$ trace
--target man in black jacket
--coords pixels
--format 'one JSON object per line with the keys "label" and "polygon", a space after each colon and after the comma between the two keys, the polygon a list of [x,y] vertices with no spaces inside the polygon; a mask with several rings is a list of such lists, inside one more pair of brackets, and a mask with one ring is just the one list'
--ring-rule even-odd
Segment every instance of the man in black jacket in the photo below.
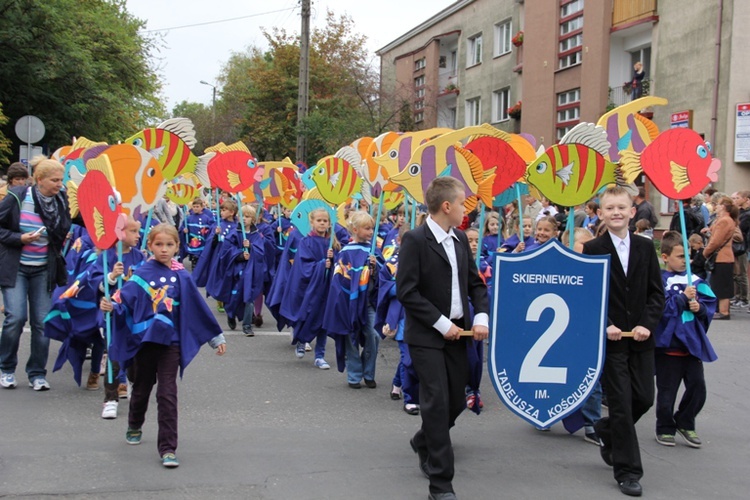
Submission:
{"label": "man in black jacket", "polygon": [[[456,178],[441,177],[434,180],[427,189],[425,200],[430,214],[423,225],[405,234],[402,239],[397,277],[397,295],[405,310],[406,318],[404,337],[420,382],[420,405],[422,425],[409,443],[419,457],[420,467],[430,481],[430,499],[456,499],[453,489],[454,459],[449,430],[465,407],[465,387],[468,380],[467,339],[461,336],[462,331],[471,328],[475,340],[484,341],[488,336],[488,302],[487,289],[479,275],[465,234],[456,228],[463,221],[465,195],[463,186]],[[472,326],[469,321],[469,299],[474,308],[475,316]]]}

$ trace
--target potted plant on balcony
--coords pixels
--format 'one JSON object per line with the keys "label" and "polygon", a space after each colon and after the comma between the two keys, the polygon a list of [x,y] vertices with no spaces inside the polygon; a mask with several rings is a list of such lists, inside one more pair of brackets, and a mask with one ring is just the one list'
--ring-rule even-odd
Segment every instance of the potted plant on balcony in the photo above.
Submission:
{"label": "potted plant on balcony", "polygon": [[444,93],[458,92],[458,88],[455,84],[451,83],[446,86],[444,90]]}
{"label": "potted plant on balcony", "polygon": [[512,118],[518,121],[521,117],[522,104],[520,100],[515,104],[515,105],[509,108],[508,109],[508,115]]}
{"label": "potted plant on balcony", "polygon": [[524,32],[522,31],[518,31],[513,37],[511,41],[514,46],[519,47],[523,45],[524,36]]}

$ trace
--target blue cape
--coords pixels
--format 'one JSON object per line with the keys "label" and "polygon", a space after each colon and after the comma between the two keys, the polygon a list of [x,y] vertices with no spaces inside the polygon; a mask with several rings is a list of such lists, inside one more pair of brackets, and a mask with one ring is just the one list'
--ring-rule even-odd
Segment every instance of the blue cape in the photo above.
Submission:
{"label": "blue cape", "polygon": [[277,321],[277,325],[278,331],[291,324],[288,319],[281,315],[280,308],[284,293],[286,284],[288,280],[294,259],[297,251],[297,247],[303,236],[293,225],[288,236],[283,250],[279,258],[276,273],[266,296],[266,306]]}

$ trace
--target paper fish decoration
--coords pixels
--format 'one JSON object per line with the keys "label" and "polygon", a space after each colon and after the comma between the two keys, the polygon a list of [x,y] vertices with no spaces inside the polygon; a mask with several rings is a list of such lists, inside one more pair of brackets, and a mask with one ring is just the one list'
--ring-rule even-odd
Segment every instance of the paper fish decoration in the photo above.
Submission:
{"label": "paper fish decoration", "polygon": [[194,173],[205,186],[209,184],[207,172],[207,159],[198,157],[190,151],[196,144],[194,125],[190,119],[178,117],[167,120],[155,127],[145,129],[128,138],[123,142],[131,144],[146,150],[156,158],[164,179],[171,180],[185,173]]}
{"label": "paper fish decoration", "polygon": [[330,220],[334,220],[336,214],[333,208],[323,200],[315,199],[311,199],[309,200],[303,200],[294,208],[290,217],[292,226],[293,225],[299,230],[301,234],[306,236],[310,233],[311,229],[309,218],[310,214],[315,210],[320,209],[326,209],[329,213]]}
{"label": "paper fish decoration", "polygon": [[621,151],[621,167],[626,181],[632,182],[642,171],[662,194],[673,199],[688,199],[699,193],[711,182],[716,182],[721,165],[720,159],[712,158],[709,145],[695,131],[685,128],[674,128],[662,132],[641,154],[631,151]]}
{"label": "paper fish decoration", "polygon": [[495,175],[494,170],[485,171],[481,162],[474,154],[457,144],[461,140],[471,140],[483,136],[494,136],[501,137],[504,133],[487,124],[480,126],[468,127],[442,135],[419,146],[412,156],[407,167],[396,175],[390,178],[391,181],[402,186],[419,203],[424,203],[424,196],[428,186],[437,177],[450,176],[460,180],[465,187],[466,198],[465,207],[469,212],[476,206],[478,197],[487,207],[492,205],[492,191]]}
{"label": "paper fish decoration", "polygon": [[493,197],[500,194],[522,178],[526,171],[527,164],[510,145],[510,133],[505,136],[495,137],[488,136],[475,139],[466,144],[465,149],[477,156],[485,169],[490,168],[495,168],[495,177],[492,189]]}
{"label": "paper fish decoration", "polygon": [[172,201],[178,205],[185,205],[189,204],[197,197],[202,196],[202,187],[198,178],[193,174],[187,173],[177,177],[167,184],[166,196]]}
{"label": "paper fish decoration", "polygon": [[310,168],[311,172],[309,178],[316,186],[321,196],[330,203],[338,205],[355,196],[361,195],[363,188],[363,179],[357,175],[356,171],[346,160],[332,156],[327,156],[318,161],[317,166]]}
{"label": "paper fish decoration", "polygon": [[68,181],[67,192],[71,214],[74,218],[80,212],[82,218],[94,245],[101,250],[111,248],[122,234],[125,226],[126,219],[122,212],[119,193],[114,189],[114,176],[109,166],[101,163],[90,165],[87,173],[79,186],[73,181]]}
{"label": "paper fish decoration", "polygon": [[[380,155],[373,157],[372,161],[376,163],[385,169],[388,179],[407,167],[409,160],[420,145],[429,140],[438,137],[443,134],[453,132],[453,129],[441,128],[428,129],[428,130],[404,133],[395,138],[389,146],[383,145],[383,151]],[[384,190],[389,191],[395,190],[399,185],[390,182],[384,186]]]}
{"label": "paper fish decoration", "polygon": [[639,114],[641,110],[647,107],[668,105],[668,100],[653,96],[646,96],[620,106],[606,113],[598,120],[597,124],[605,129],[610,146],[608,152],[608,159],[614,163],[620,162],[620,151],[629,150],[639,153],[656,138],[659,132],[658,127],[650,120]]}
{"label": "paper fish decoration", "polygon": [[149,211],[163,195],[166,191],[166,184],[162,176],[160,167],[155,158],[145,150],[130,144],[125,143],[106,147],[95,157],[86,161],[87,170],[98,167],[102,170],[108,165],[115,179],[114,184],[121,196],[123,213],[135,215]]}
{"label": "paper fish decoration", "polygon": [[[383,191],[381,195],[385,197],[384,200],[383,209],[387,211],[393,210],[403,203],[405,196],[403,190],[399,190],[397,191]],[[379,202],[379,197],[377,198],[373,198],[373,204],[377,205]]]}
{"label": "paper fish decoration", "polygon": [[564,206],[573,206],[587,202],[603,188],[618,181],[618,172],[617,165],[605,159],[609,148],[605,130],[591,123],[580,123],[568,132],[558,144],[549,148],[527,167],[526,181],[534,186],[547,198],[554,203]]}
{"label": "paper fish decoration", "polygon": [[263,175],[263,170],[258,167],[257,160],[243,143],[239,141],[228,146],[222,143],[206,149],[208,159],[208,174],[211,188],[217,188],[232,193],[238,193],[250,187],[255,182],[259,182]]}
{"label": "paper fish decoration", "polygon": [[[360,151],[362,160],[360,164],[359,174],[371,188],[371,195],[379,197],[381,192],[389,183],[388,179],[390,174],[385,167],[374,161],[375,157],[382,155],[401,134],[396,132],[388,131],[369,141],[363,152],[361,149],[361,142],[358,151]],[[394,190],[397,186],[390,183],[389,190]],[[358,144],[356,140],[352,147]]]}
{"label": "paper fish decoration", "polygon": [[260,190],[263,202],[267,206],[281,204],[283,207],[293,209],[302,197],[302,192],[297,173],[297,168],[288,157],[283,162],[264,162],[259,165],[263,170],[263,177],[256,187]]}

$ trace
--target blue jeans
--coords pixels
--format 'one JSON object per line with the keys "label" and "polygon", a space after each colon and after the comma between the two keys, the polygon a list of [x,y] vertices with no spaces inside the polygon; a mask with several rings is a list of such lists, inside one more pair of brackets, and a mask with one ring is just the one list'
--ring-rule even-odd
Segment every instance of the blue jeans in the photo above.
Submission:
{"label": "blue jeans", "polygon": [[361,333],[364,338],[364,346],[362,352],[359,351],[359,344],[355,337],[350,335],[346,337],[346,366],[348,383],[359,383],[363,378],[366,380],[375,380],[375,368],[377,357],[380,337],[374,328],[375,312],[374,308],[368,306],[368,323],[363,328]]}
{"label": "blue jeans", "polygon": [[[325,355],[325,351],[327,340],[327,334],[324,329],[320,329],[319,333],[315,336],[315,342],[314,353],[315,359],[324,359]],[[297,343],[297,350],[304,352],[305,343],[301,341]]]}
{"label": "blue jeans", "polygon": [[51,295],[47,288],[47,266],[31,266],[19,265],[15,287],[3,287],[2,292],[5,309],[5,317],[0,338],[0,370],[4,373],[14,373],[18,362],[17,357],[21,333],[28,318],[27,307],[30,312],[31,342],[30,356],[26,365],[26,372],[31,383],[37,378],[45,377],[49,350],[49,339],[43,335],[44,319],[48,313],[51,305]]}
{"label": "blue jeans", "polygon": [[584,420],[584,427],[585,433],[589,433],[594,432],[594,424],[601,419],[602,397],[602,390],[600,381],[597,380],[589,396],[581,408],[581,412]]}

